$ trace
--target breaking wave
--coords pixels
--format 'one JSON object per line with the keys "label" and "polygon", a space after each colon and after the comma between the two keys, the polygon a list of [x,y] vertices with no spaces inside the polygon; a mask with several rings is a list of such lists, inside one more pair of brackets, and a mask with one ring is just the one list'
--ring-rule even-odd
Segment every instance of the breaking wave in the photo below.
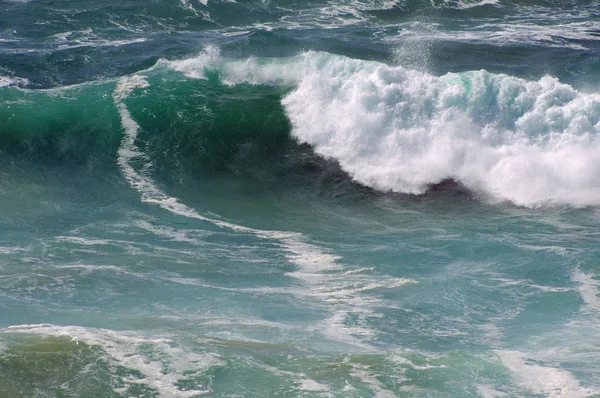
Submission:
{"label": "breaking wave", "polygon": [[281,100],[293,127],[292,133],[299,141],[309,143],[319,155],[336,160],[354,180],[379,190],[421,195],[433,184],[453,179],[492,201],[510,201],[523,206],[559,205],[587,206],[600,204],[600,158],[598,134],[600,130],[600,94],[580,92],[548,75],[537,81],[530,81],[507,75],[490,73],[483,70],[435,76],[422,72],[370,61],[357,60],[325,53],[309,52],[287,59],[222,60],[216,49],[210,48],[196,58],[167,64],[193,78],[204,78],[207,71],[216,70],[225,84],[293,85],[294,89]]}
{"label": "breaking wave", "polygon": [[[506,201],[529,207],[564,205],[579,207],[600,205],[600,93],[580,91],[549,75],[535,81],[479,70],[439,76],[411,69],[320,52],[306,52],[290,58],[265,58],[225,59],[215,47],[209,47],[196,57],[177,61],[160,61],[144,73],[151,85],[126,99],[131,116],[143,129],[135,144],[143,146],[148,159],[160,168],[226,169],[273,181],[279,174],[300,173],[305,182],[315,167],[332,169],[337,177],[345,173],[355,182],[379,191],[416,195],[425,194],[431,187],[453,180],[481,199],[495,203]],[[49,90],[23,90],[16,87],[0,87],[1,116],[6,122],[0,131],[0,150],[88,162],[113,162],[120,150],[122,101],[110,101],[116,80]],[[91,112],[78,112],[84,102]]]}

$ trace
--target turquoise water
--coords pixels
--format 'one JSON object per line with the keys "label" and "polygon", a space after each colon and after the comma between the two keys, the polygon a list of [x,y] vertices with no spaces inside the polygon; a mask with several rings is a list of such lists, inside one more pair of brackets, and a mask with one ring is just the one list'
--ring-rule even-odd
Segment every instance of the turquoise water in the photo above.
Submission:
{"label": "turquoise water", "polygon": [[537,397],[600,397],[600,93],[600,4],[596,1],[256,1],[56,2],[32,0],[0,2],[0,397],[6,397]]}

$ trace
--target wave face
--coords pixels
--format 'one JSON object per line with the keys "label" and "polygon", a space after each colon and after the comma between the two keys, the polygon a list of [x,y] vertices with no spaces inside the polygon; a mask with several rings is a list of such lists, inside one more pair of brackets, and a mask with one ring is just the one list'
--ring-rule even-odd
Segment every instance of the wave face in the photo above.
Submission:
{"label": "wave face", "polygon": [[[351,182],[335,162],[325,160],[316,154],[309,145],[298,143],[291,135],[291,123],[281,102],[290,87],[278,87],[243,85],[228,87],[217,80],[209,81],[184,78],[178,73],[159,67],[147,71],[149,86],[142,90],[133,88],[130,97],[124,98],[132,117],[140,126],[134,142],[147,154],[146,161],[153,163],[153,171],[173,180],[174,175],[206,176],[211,173],[238,176],[262,185],[285,189],[306,184],[317,190],[324,180],[335,180],[352,192]],[[100,82],[46,90],[21,90],[14,87],[0,88],[0,117],[7,122],[0,128],[0,151],[6,159],[30,160],[47,165],[57,165],[85,170],[102,169],[114,175],[119,169],[115,167],[123,134],[119,108],[112,99],[115,88],[119,86],[119,81]],[[133,74],[132,80],[142,78]]]}
{"label": "wave face", "polygon": [[122,133],[116,128],[119,124],[117,112],[109,98],[111,84],[95,83],[44,91],[24,90],[13,87],[0,87],[0,118],[4,121],[0,133],[0,149],[7,155],[16,155],[20,157],[29,157],[53,163],[60,162],[72,162],[80,165],[87,162],[110,162],[114,157],[114,150],[118,144]]}

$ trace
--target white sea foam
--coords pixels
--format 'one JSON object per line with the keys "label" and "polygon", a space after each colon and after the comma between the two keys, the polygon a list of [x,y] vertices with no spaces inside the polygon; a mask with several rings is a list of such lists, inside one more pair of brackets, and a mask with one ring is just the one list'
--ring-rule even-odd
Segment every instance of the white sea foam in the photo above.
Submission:
{"label": "white sea foam", "polygon": [[194,244],[198,244],[199,240],[192,235],[191,231],[175,229],[170,227],[164,226],[158,226],[144,220],[135,220],[135,225],[151,233],[165,238],[173,241],[184,242]]}
{"label": "white sea foam", "polygon": [[405,365],[410,367],[415,370],[420,370],[424,371],[434,369],[446,368],[446,365],[418,365],[414,363],[410,360],[404,357],[402,352],[394,352],[387,358],[397,364],[401,365]]}
{"label": "white sea foam", "polygon": [[87,246],[100,245],[109,245],[113,243],[109,240],[92,238],[87,238],[75,236],[58,236],[54,239],[61,242],[71,243],[75,244]]}
{"label": "white sea foam", "polygon": [[478,394],[483,398],[498,398],[507,396],[507,394],[503,392],[499,391],[496,390],[488,386],[482,384],[478,384],[477,386],[476,384]]}
{"label": "white sea foam", "polygon": [[[437,23],[412,21],[406,25],[406,29],[401,29],[397,35],[384,38],[388,43],[405,46],[409,43],[418,43],[436,41],[449,41],[498,46],[539,46],[551,48],[569,48],[573,50],[583,50],[588,49],[580,42],[585,41],[591,42],[600,40],[595,32],[598,28],[598,22],[593,20],[567,22],[559,20],[549,24],[535,24],[526,19],[514,19],[475,25],[466,29],[454,30],[443,27]],[[549,15],[547,19],[552,19]]]}
{"label": "white sea foam", "polygon": [[227,287],[209,284],[197,278],[166,277],[161,279],[171,282],[245,294],[269,294],[292,295],[301,299],[312,299],[325,303],[331,315],[313,326],[303,328],[316,331],[334,341],[363,350],[374,351],[378,350],[369,342],[375,337],[376,333],[369,325],[369,319],[380,317],[376,310],[381,307],[391,307],[389,303],[384,302],[374,291],[385,289],[396,289],[406,285],[418,283],[416,280],[372,275],[348,274],[338,271],[325,271],[308,274],[297,271],[288,274],[303,281],[304,286],[282,287],[259,287],[245,288]]}
{"label": "white sea foam", "polygon": [[12,87],[10,86],[19,87],[25,86],[30,83],[27,79],[16,77],[12,77],[4,76],[0,75],[0,87]]}
{"label": "white sea foam", "polygon": [[49,324],[40,324],[36,325],[19,325],[11,326],[5,329],[0,329],[0,333],[11,333],[70,337],[75,341],[101,347],[108,356],[106,359],[113,365],[137,371],[142,375],[142,379],[130,377],[123,380],[123,386],[116,388],[117,392],[126,393],[128,388],[135,384],[144,384],[155,390],[162,397],[194,397],[210,392],[209,386],[201,390],[182,390],[176,385],[181,381],[203,373],[214,367],[226,365],[216,354],[208,353],[194,353],[179,346],[169,338],[149,338],[134,332],[80,327],[76,326],[57,326]]}
{"label": "white sea foam", "polygon": [[500,2],[497,0],[430,0],[433,7],[440,8],[448,8],[465,9],[487,5],[493,5],[497,6]]}
{"label": "white sea foam", "polygon": [[76,264],[70,264],[60,265],[54,266],[58,269],[68,269],[77,270],[84,273],[103,273],[110,272],[119,275],[125,275],[136,278],[141,279],[151,279],[151,276],[143,273],[135,272],[130,271],[123,267],[114,265],[100,265],[80,264],[74,263]]}
{"label": "white sea foam", "polygon": [[285,84],[297,87],[282,102],[293,125],[293,135],[301,141],[309,143],[322,156],[335,159],[356,181],[383,191],[423,194],[430,185],[451,178],[459,181],[483,197],[493,201],[508,200],[522,206],[560,205],[587,206],[600,204],[600,94],[580,92],[550,76],[534,81],[480,71],[447,74],[439,77],[413,70],[323,53],[307,52],[289,59],[265,59],[223,60],[214,48],[209,48],[196,58],[168,63],[173,68],[195,78],[203,78],[206,69],[218,69],[225,83]]}
{"label": "white sea foam", "polygon": [[543,365],[538,362],[526,357],[523,353],[516,351],[497,351],[496,353],[500,359],[503,365],[512,371],[516,380],[522,387],[527,389],[534,393],[549,397],[588,397],[598,392],[582,387],[579,381],[569,372],[563,369]]}
{"label": "white sea foam", "polygon": [[0,255],[7,255],[17,253],[21,254],[28,251],[31,251],[31,248],[27,247],[9,246],[0,246]]}
{"label": "white sea foam", "polygon": [[285,378],[289,378],[295,384],[297,389],[301,391],[307,392],[320,393],[317,395],[324,397],[329,397],[334,396],[329,391],[329,386],[318,382],[310,378],[305,374],[301,372],[294,372],[281,369],[261,363],[257,365],[275,375]]}
{"label": "white sea foam", "polygon": [[[193,13],[195,16],[200,17],[208,21],[214,22],[212,19],[208,10],[208,0],[199,0],[198,2],[204,6],[200,10],[195,8],[190,0],[179,0],[183,8]],[[225,2],[236,2],[233,0],[225,0]]]}
{"label": "white sea foam", "polygon": [[145,42],[146,38],[138,38],[126,40],[111,40],[105,39],[99,36],[91,29],[84,29],[86,30],[74,31],[68,31],[55,34],[51,36],[58,45],[58,49],[63,50],[84,47],[118,47],[138,43]]}
{"label": "white sea foam", "polygon": [[586,274],[579,270],[577,270],[572,273],[571,278],[574,281],[578,283],[578,291],[581,297],[587,305],[587,309],[594,311],[600,311],[600,280],[594,278],[590,275]]}
{"label": "white sea foam", "polygon": [[368,366],[360,365],[355,363],[351,363],[352,368],[353,368],[350,374],[364,384],[370,387],[374,395],[373,396],[377,398],[396,398],[396,395],[391,391],[385,388],[383,384],[377,377],[378,375],[373,373]]}
{"label": "white sea foam", "polygon": [[546,286],[537,284],[530,280],[520,279],[512,279],[501,277],[493,276],[488,278],[490,281],[494,281],[498,287],[509,287],[516,286],[524,288],[531,289],[539,290],[543,292],[558,293],[570,292],[574,290],[573,288],[567,287]]}
{"label": "white sea foam", "polygon": [[329,29],[362,24],[366,23],[375,19],[369,11],[382,10],[388,10],[394,8],[402,8],[405,1],[399,0],[333,0],[324,3],[317,7],[310,6],[298,12],[290,13],[284,16],[277,22],[266,25],[270,28],[277,27],[288,29],[301,29],[314,28]]}

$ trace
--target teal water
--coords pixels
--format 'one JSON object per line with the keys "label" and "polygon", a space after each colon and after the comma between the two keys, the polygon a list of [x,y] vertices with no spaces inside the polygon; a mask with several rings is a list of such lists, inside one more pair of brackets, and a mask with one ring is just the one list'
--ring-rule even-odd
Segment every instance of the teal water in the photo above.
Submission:
{"label": "teal water", "polygon": [[600,96],[599,92],[600,4],[596,1],[253,1],[57,2],[35,0],[0,2],[0,397],[577,397],[600,396]]}

